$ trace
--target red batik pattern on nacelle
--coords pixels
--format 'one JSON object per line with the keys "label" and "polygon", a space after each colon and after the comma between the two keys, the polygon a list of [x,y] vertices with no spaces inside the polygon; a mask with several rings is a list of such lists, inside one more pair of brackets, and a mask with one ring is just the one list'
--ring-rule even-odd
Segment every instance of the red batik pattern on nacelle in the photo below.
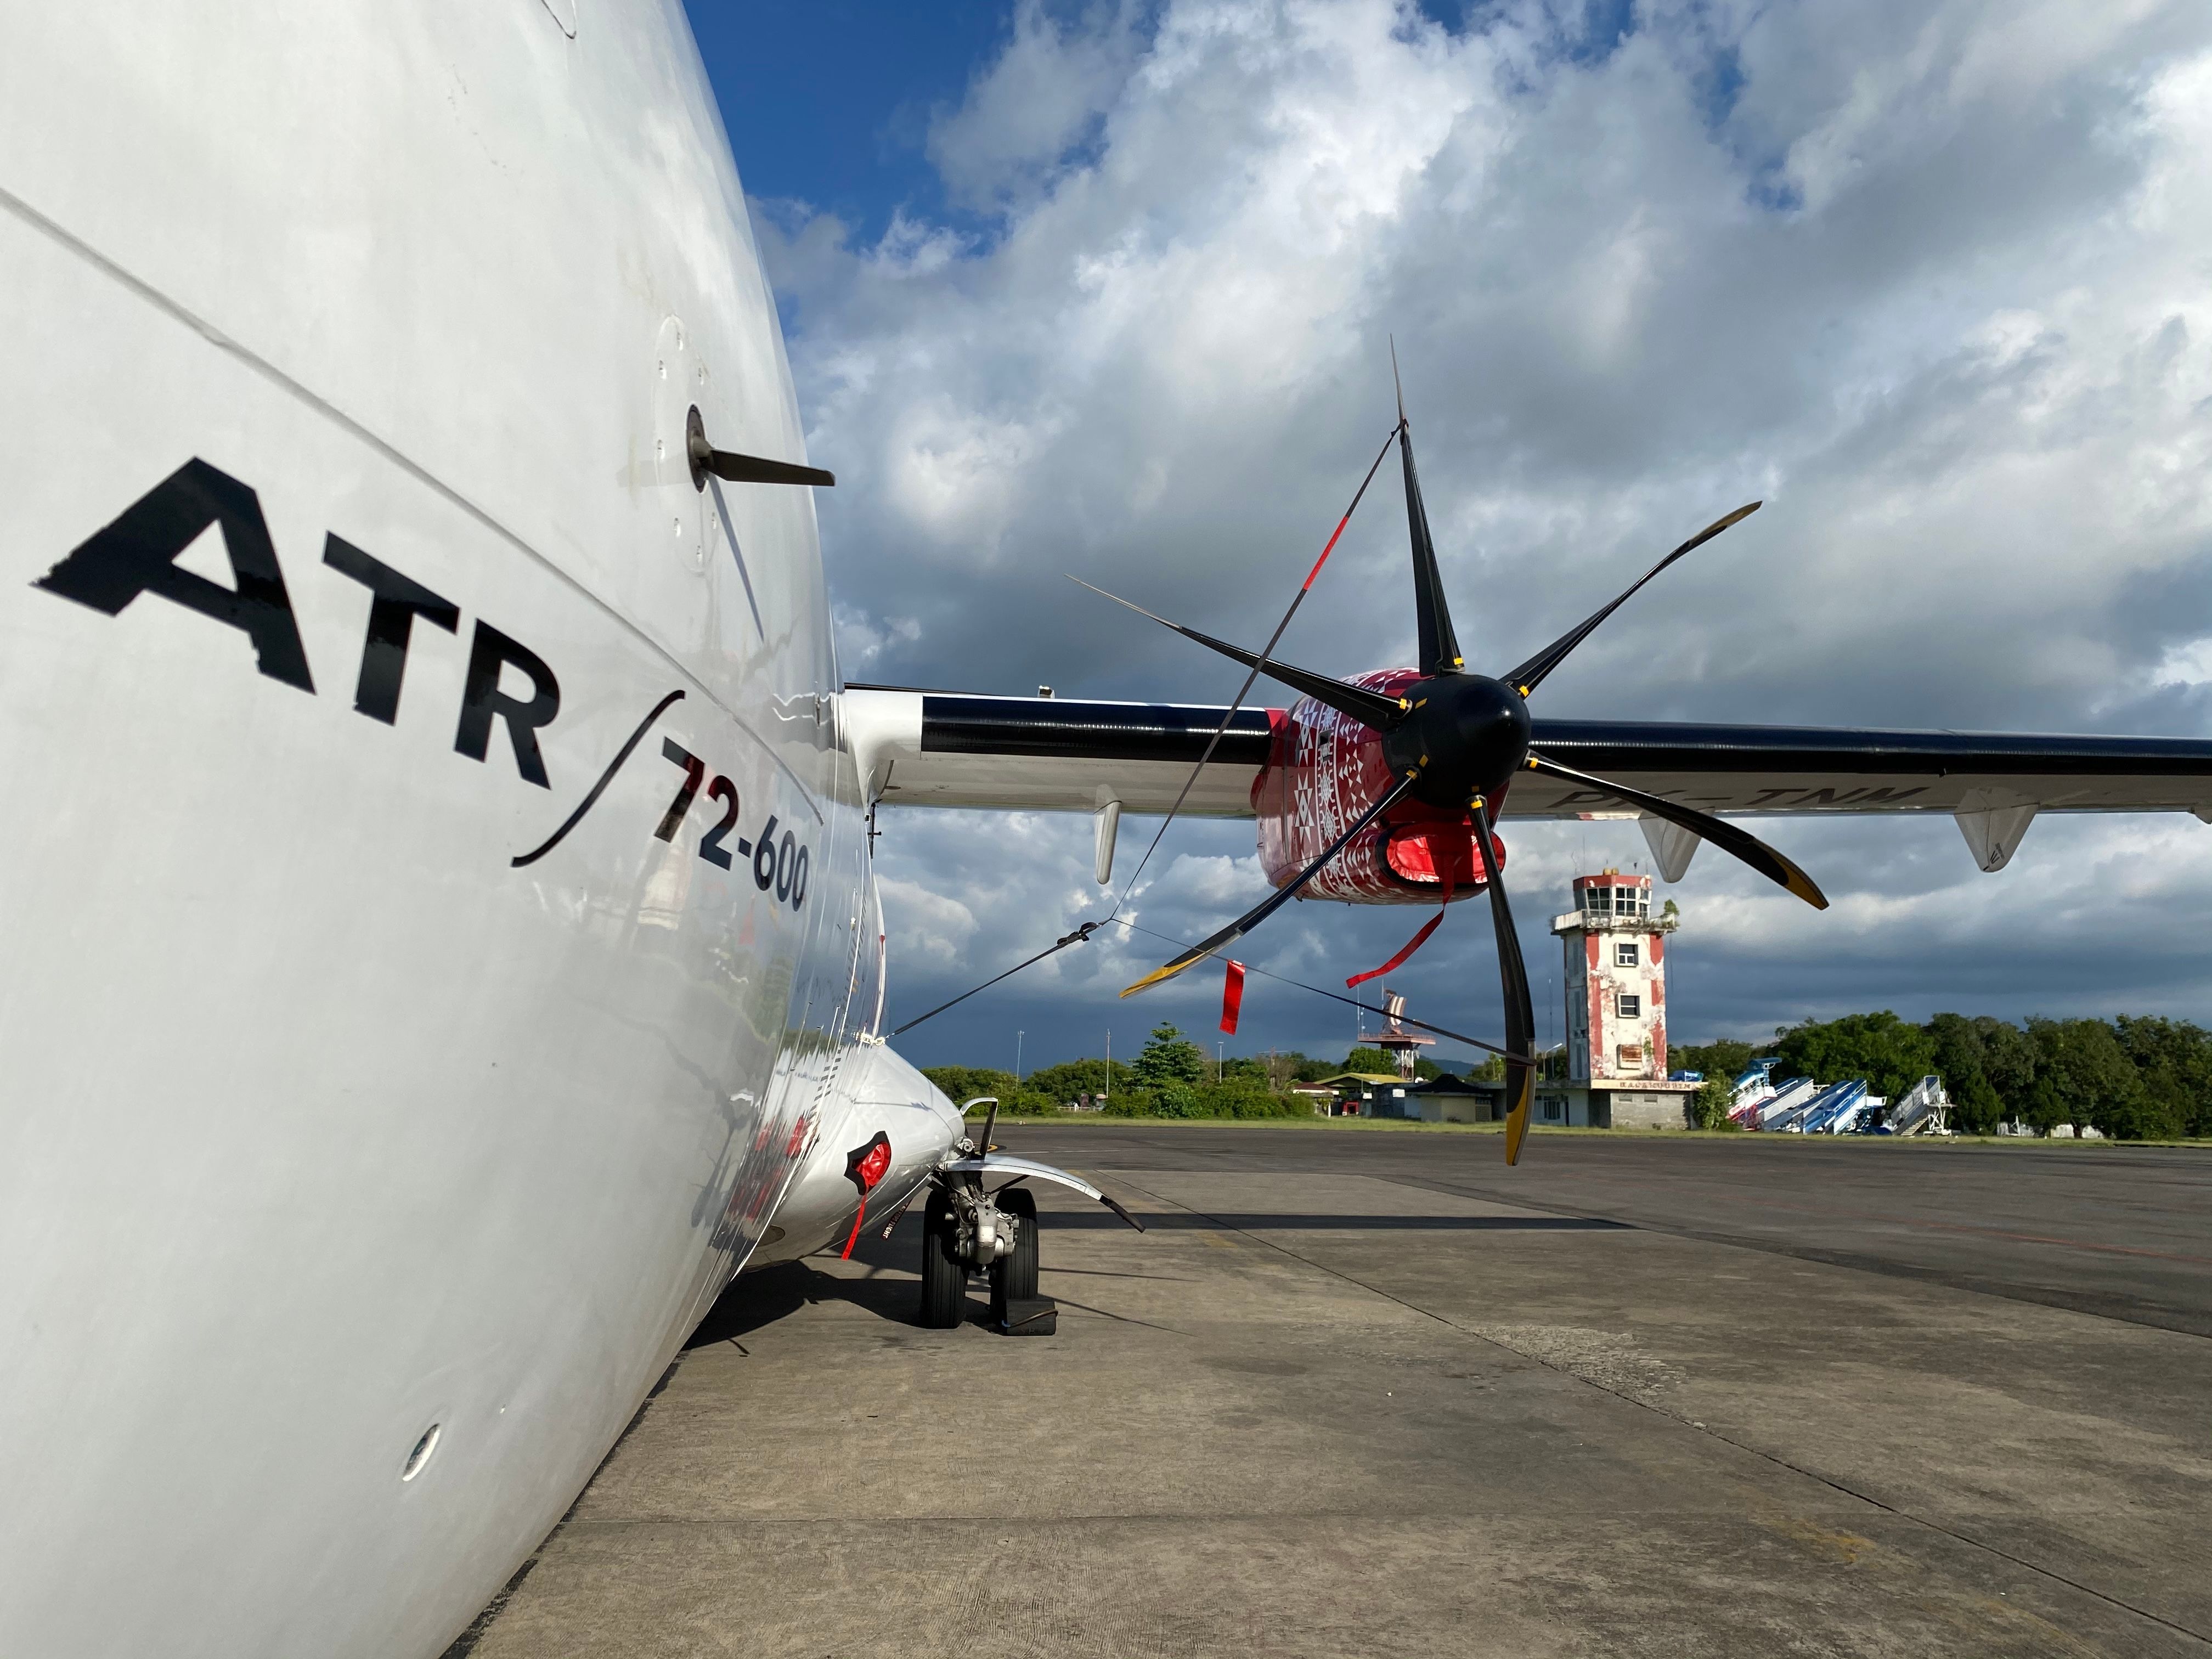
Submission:
{"label": "red batik pattern on nacelle", "polygon": [[[1287,711],[1271,711],[1272,737],[1268,763],[1253,787],[1252,801],[1259,825],[1259,849],[1264,872],[1273,887],[1285,886],[1394,783],[1378,732],[1346,715],[1307,698]],[[1300,896],[1359,903],[1436,903],[1449,882],[1452,900],[1484,891],[1489,874],[1478,849],[1471,816],[1407,799],[1393,807],[1318,872]],[[1357,677],[1351,684],[1395,696],[1419,677],[1413,669],[1394,669]],[[1506,849],[1493,835],[1492,853],[1502,869]]]}

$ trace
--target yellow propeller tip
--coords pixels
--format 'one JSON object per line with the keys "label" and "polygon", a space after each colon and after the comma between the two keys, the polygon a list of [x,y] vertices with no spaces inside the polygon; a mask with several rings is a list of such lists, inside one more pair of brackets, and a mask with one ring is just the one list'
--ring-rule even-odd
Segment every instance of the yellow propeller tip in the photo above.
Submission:
{"label": "yellow propeller tip", "polygon": [[1156,984],[1173,976],[1181,970],[1179,967],[1171,964],[1157,969],[1119,993],[1119,998],[1125,998],[1146,989]]}

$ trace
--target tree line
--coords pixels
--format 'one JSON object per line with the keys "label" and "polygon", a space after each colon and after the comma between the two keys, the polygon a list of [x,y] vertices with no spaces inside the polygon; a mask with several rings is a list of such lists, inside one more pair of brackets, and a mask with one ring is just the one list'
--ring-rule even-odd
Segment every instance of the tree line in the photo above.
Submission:
{"label": "tree line", "polygon": [[[1341,1061],[1315,1058],[1297,1051],[1216,1060],[1170,1023],[1155,1027],[1140,1054],[1130,1063],[1086,1059],[1041,1068],[1020,1079],[1006,1070],[954,1066],[924,1068],[924,1074],[957,1103],[987,1095],[999,1099],[1002,1115],[1059,1115],[1072,1103],[1104,1095],[1106,1115],[1130,1117],[1218,1118],[1303,1117],[1313,1115],[1311,1100],[1289,1094],[1291,1086],[1346,1072],[1392,1073],[1395,1064],[1383,1050],[1355,1046]],[[1435,1077],[1441,1068],[1425,1060],[1417,1062],[1417,1077]]]}
{"label": "tree line", "polygon": [[1761,1045],[1731,1040],[1669,1048],[1674,1066],[1730,1082],[1758,1058],[1776,1057],[1775,1080],[1808,1076],[1827,1083],[1863,1077],[1871,1093],[1897,1099],[1928,1074],[1941,1076],[1952,1102],[1951,1127],[1963,1133],[1990,1133],[2002,1122],[2016,1121],[2041,1132],[2066,1123],[2091,1127],[2114,1139],[2172,1139],[2212,1136],[2212,1033],[2190,1022],[2153,1017],[2057,1019],[2032,1017],[2019,1024],[1994,1018],[1940,1013],[1919,1025],[1885,1011],[1778,1029],[1775,1042]]}

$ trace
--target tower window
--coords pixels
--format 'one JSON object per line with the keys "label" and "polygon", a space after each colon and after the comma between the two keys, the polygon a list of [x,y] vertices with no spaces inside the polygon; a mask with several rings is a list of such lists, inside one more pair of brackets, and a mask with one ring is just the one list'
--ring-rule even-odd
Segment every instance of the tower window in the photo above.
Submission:
{"label": "tower window", "polygon": [[1634,941],[1615,941],[1615,966],[1620,967],[1634,967],[1638,965],[1638,944]]}
{"label": "tower window", "polygon": [[1616,994],[1616,1017],[1624,1019],[1633,1019],[1640,1018],[1640,994]]}

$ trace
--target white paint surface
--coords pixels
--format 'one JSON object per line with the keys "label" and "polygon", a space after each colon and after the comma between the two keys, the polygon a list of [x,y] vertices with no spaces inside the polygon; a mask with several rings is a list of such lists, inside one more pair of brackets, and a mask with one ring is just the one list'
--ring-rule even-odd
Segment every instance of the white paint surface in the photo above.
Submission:
{"label": "white paint surface", "polygon": [[[662,447],[694,401],[724,447],[805,459],[777,323],[703,76],[676,6],[443,5],[167,7],[109,0],[60,9],[0,5],[0,283],[12,317],[0,359],[6,533],[0,537],[0,1653],[427,1656],[447,1645],[557,1520],[801,1170],[889,1126],[907,1179],[950,1144],[950,1109],[915,1074],[855,1099],[838,1074],[880,1001],[879,933],[853,764],[839,745],[827,606],[808,491],[730,486],[728,532]],[[313,674],[313,693],[262,674],[244,633],[152,593],[111,617],[32,584],[195,456],[256,491]],[[498,723],[483,763],[454,750],[464,672],[479,620],[523,643],[556,672],[562,705],[541,738],[550,788],[525,781]],[[334,533],[457,605],[458,632],[415,622],[395,724],[355,712],[370,594],[321,560]],[[775,815],[811,861],[803,908],[696,852],[721,808],[702,792],[672,842],[652,834],[682,779],[661,741],[678,742],[740,796],[732,842]],[[683,691],[557,849],[523,869],[658,700]],[[207,537],[180,563],[228,584],[225,544]],[[744,549],[759,622],[727,545]]]}

